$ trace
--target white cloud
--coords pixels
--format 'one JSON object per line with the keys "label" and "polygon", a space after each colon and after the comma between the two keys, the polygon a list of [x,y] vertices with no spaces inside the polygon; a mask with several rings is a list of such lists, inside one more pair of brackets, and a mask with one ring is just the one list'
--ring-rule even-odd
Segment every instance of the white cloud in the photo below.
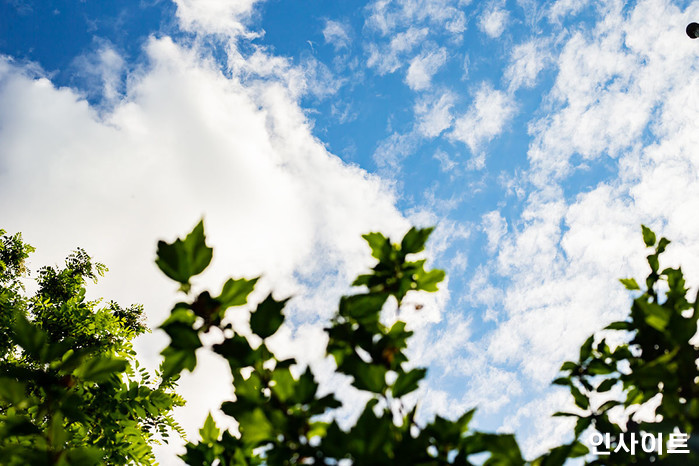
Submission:
{"label": "white cloud", "polygon": [[369,12],[366,22],[367,26],[385,36],[392,34],[396,29],[411,25],[422,23],[428,24],[435,29],[442,29],[452,35],[459,36],[466,30],[467,18],[461,7],[468,3],[461,0],[378,0],[367,7]]}
{"label": "white cloud", "polygon": [[523,392],[523,386],[517,371],[498,367],[492,363],[487,353],[483,351],[483,347],[478,342],[470,341],[465,346],[465,351],[461,351],[461,357],[453,359],[450,366],[450,370],[462,376],[468,377],[468,381],[464,384],[462,400],[470,400],[474,403],[486,414],[493,414],[509,403]]}
{"label": "white cloud", "polygon": [[411,60],[406,77],[406,82],[412,90],[425,90],[430,86],[432,78],[446,62],[447,58],[447,53],[444,47],[431,51],[425,51]]}
{"label": "white cloud", "polygon": [[470,67],[471,67],[470,58],[469,54],[465,54],[462,67],[463,69],[463,73],[461,79],[464,80],[464,81],[468,79],[469,75]]}
{"label": "white cloud", "polygon": [[488,249],[490,252],[494,252],[498,246],[502,238],[507,232],[507,221],[502,217],[498,211],[492,211],[482,215],[482,227],[487,237],[488,245]]}
{"label": "white cloud", "polygon": [[414,28],[412,27],[407,30],[396,34],[385,47],[380,47],[373,43],[369,45],[369,57],[367,61],[367,66],[371,68],[376,68],[379,74],[383,74],[392,73],[402,66],[403,57],[410,52],[427,37],[428,32],[428,28]]}
{"label": "white cloud", "polygon": [[124,79],[126,70],[126,64],[123,58],[111,43],[104,41],[97,44],[97,48],[94,52],[80,56],[73,61],[73,66],[77,68],[75,75],[86,79],[85,87],[87,88],[89,93],[100,97],[105,100],[105,104],[111,104],[120,99],[125,87]]}
{"label": "white cloud", "polygon": [[522,87],[533,87],[539,74],[544,68],[550,60],[550,54],[545,51],[551,44],[543,40],[535,39],[524,43],[519,44],[512,48],[510,55],[510,64],[504,72],[504,78],[509,84],[509,89],[510,93]]}
{"label": "white cloud", "polygon": [[456,168],[457,164],[447,153],[443,151],[438,149],[433,156],[440,164],[440,170],[446,173],[450,172]]}
{"label": "white cloud", "polygon": [[318,60],[314,57],[309,55],[304,58],[301,64],[305,84],[304,88],[306,92],[321,100],[325,99],[336,94],[345,82],[344,79],[336,77],[325,64]]}
{"label": "white cloud", "polygon": [[439,96],[433,96],[419,100],[415,106],[415,113],[418,120],[418,129],[421,134],[428,137],[438,137],[442,132],[450,127],[453,119],[450,111],[453,106],[454,98],[453,94],[449,92],[445,92]]}
{"label": "white cloud", "polygon": [[395,176],[400,170],[403,160],[414,152],[418,146],[420,138],[416,132],[412,131],[407,133],[394,133],[379,143],[379,144],[372,157],[380,169],[385,175],[391,175]]}
{"label": "white cloud", "polygon": [[[442,42],[445,35],[451,44],[460,44],[467,24],[467,18],[463,8],[468,3],[461,0],[398,0],[394,1],[378,0],[370,3],[366,8],[367,14],[365,25],[365,31],[378,33],[376,40],[365,45],[369,57],[368,66],[375,69],[381,74],[391,73],[405,65],[410,59],[412,69],[406,82],[412,87],[414,83],[420,90],[429,84],[429,78],[435,71],[429,71],[429,63],[423,61],[435,51],[424,52],[421,57],[409,57],[409,53],[418,45],[428,40],[432,42]],[[440,61],[447,60],[445,55]],[[435,55],[430,59],[437,60]]]}
{"label": "white cloud", "polygon": [[480,17],[479,28],[491,38],[497,38],[503,33],[509,18],[509,13],[507,10],[497,7],[492,7],[486,9]]}
{"label": "white cloud", "polygon": [[561,21],[564,16],[573,15],[577,14],[590,4],[590,0],[556,0],[550,7],[547,15],[550,21],[556,23]]}
{"label": "white cloud", "polygon": [[227,36],[233,36],[246,33],[246,29],[242,23],[253,14],[253,7],[262,0],[173,0],[177,7],[177,16],[183,29],[190,31],[203,32],[207,34],[221,34]]}
{"label": "white cloud", "polygon": [[[425,138],[436,138],[445,130],[450,127],[453,119],[451,112],[454,96],[449,91],[439,95],[431,95],[423,96],[414,106],[415,120],[413,128],[405,133],[395,132],[381,141],[373,154],[373,158],[379,168],[379,173],[386,177],[395,179],[400,172],[404,160],[416,151]],[[446,167],[450,163],[441,161],[442,167]]]}
{"label": "white cloud", "polygon": [[350,41],[349,26],[337,21],[327,20],[324,28],[322,32],[326,43],[332,44],[336,51],[337,50],[349,47]]}
{"label": "white cloud", "polygon": [[549,449],[560,445],[560,439],[572,440],[571,436],[576,422],[576,418],[556,417],[551,416],[557,411],[571,411],[570,395],[563,389],[559,389],[542,397],[529,402],[522,406],[514,413],[507,416],[502,426],[498,431],[510,433],[520,430],[534,424],[537,428],[537,432],[519,445],[526,454],[525,457],[532,458],[546,453]]}
{"label": "white cloud", "polygon": [[514,115],[516,107],[512,97],[501,91],[493,89],[488,83],[482,83],[476,93],[473,101],[467,112],[455,121],[453,131],[449,134],[450,138],[464,142],[475,155],[483,144],[488,142],[501,133],[507,123]]}

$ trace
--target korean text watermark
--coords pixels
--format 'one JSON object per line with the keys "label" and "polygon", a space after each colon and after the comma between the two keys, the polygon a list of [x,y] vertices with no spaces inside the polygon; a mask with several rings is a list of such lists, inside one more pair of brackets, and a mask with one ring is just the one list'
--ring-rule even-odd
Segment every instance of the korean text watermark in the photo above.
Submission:
{"label": "korean text watermark", "polygon": [[646,453],[669,454],[686,454],[690,453],[687,444],[689,437],[688,433],[674,432],[666,434],[658,433],[652,434],[644,432],[636,433],[621,432],[615,446],[611,442],[611,435],[608,433],[604,434],[597,432],[593,432],[588,440],[593,447],[591,453],[599,455],[609,455],[613,453],[626,452],[634,456],[639,449]]}

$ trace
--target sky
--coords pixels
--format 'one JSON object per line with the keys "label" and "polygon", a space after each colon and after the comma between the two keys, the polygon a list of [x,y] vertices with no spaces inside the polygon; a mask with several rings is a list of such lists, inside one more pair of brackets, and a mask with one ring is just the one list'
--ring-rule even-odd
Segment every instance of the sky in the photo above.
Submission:
{"label": "sky", "polygon": [[[568,438],[569,422],[549,415],[573,404],[565,390],[549,385],[563,361],[573,358],[587,336],[626,314],[631,298],[616,279],[647,275],[640,223],[673,240],[665,264],[682,266],[691,285],[699,282],[699,43],[685,36],[685,25],[699,19],[699,1],[536,0],[382,0],[348,2],[272,0],[128,0],[120,1],[0,0],[0,229],[21,233],[37,250],[30,267],[56,263],[80,245],[111,270],[92,293],[127,304],[142,302],[154,329],[177,300],[176,289],[154,266],[156,241],[184,235],[203,217],[215,260],[195,286],[217,288],[229,277],[263,275],[252,302],[273,290],[278,297],[291,296],[287,322],[271,346],[313,368],[325,390],[336,390],[348,405],[337,417],[351,423],[359,396],[323,356],[326,341],[322,329],[353,277],[373,265],[360,234],[379,230],[397,239],[412,226],[437,226],[426,251],[430,266],[445,269],[448,277],[438,293],[411,295],[401,316],[415,332],[410,351],[413,361],[430,369],[417,395],[423,422],[435,414],[449,416],[478,405],[475,428],[515,433],[529,459]],[[176,414],[189,434],[194,435],[208,413],[233,394],[225,363],[202,354],[198,371],[180,381],[188,405]],[[136,342],[141,358],[154,368],[166,339],[159,331]],[[157,449],[162,464],[177,464],[178,444]],[[245,328],[244,313],[233,317]]]}

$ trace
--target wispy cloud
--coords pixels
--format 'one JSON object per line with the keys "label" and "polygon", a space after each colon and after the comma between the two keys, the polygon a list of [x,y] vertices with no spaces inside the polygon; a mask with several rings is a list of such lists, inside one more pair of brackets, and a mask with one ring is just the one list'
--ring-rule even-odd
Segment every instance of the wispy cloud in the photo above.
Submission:
{"label": "wispy cloud", "polygon": [[516,105],[511,96],[502,91],[494,89],[489,83],[483,82],[477,90],[472,103],[466,113],[456,119],[453,129],[448,137],[462,142],[467,145],[475,157],[475,168],[482,168],[484,161],[480,152],[483,144],[488,142],[501,133],[516,111]]}
{"label": "wispy cloud", "polygon": [[445,92],[440,95],[425,97],[419,99],[415,106],[414,111],[418,123],[418,131],[426,137],[436,137],[451,126],[453,119],[451,112],[454,102],[454,95],[450,92]]}
{"label": "wispy cloud", "polygon": [[447,62],[447,50],[442,47],[435,50],[425,51],[411,60],[408,69],[406,77],[406,82],[412,90],[423,90],[430,87],[432,76],[436,74],[439,70]]}
{"label": "wispy cloud", "polygon": [[510,53],[510,63],[504,73],[504,77],[508,85],[508,90],[511,93],[523,87],[526,88],[533,87],[539,74],[552,60],[551,54],[547,51],[552,45],[546,40],[538,39],[535,39],[519,44],[513,47]]}
{"label": "wispy cloud", "polygon": [[220,34],[226,37],[249,33],[244,24],[254,12],[254,5],[264,0],[237,0],[233,1],[221,0],[173,0],[177,6],[177,16],[183,29],[191,31],[202,32],[209,34]]}
{"label": "wispy cloud", "polygon": [[441,150],[437,150],[434,154],[433,157],[439,162],[441,171],[448,173],[455,169],[458,165],[456,161],[451,158],[447,153]]}
{"label": "wispy cloud", "polygon": [[547,15],[550,21],[555,22],[559,22],[564,17],[568,15],[575,15],[589,5],[590,1],[588,0],[557,0],[552,4],[551,4]]}
{"label": "wispy cloud", "polygon": [[326,43],[332,44],[336,51],[342,49],[349,47],[350,43],[350,31],[349,26],[340,22],[331,20],[326,20],[325,25],[322,32]]}
{"label": "wispy cloud", "polygon": [[459,0],[378,0],[366,7],[369,13],[366,22],[367,26],[379,32],[385,36],[392,34],[397,29],[418,23],[426,23],[432,26],[446,31],[451,34],[458,35],[466,31],[467,16],[461,8],[466,2]]}
{"label": "wispy cloud", "polygon": [[409,53],[428,36],[428,28],[411,28],[407,30],[396,34],[387,45],[381,47],[373,43],[369,44],[369,57],[367,61],[368,68],[376,68],[379,74],[393,73],[404,64],[403,60],[405,55]]}
{"label": "wispy cloud", "polygon": [[509,19],[509,15],[508,11],[498,6],[491,6],[487,7],[480,17],[479,28],[491,38],[497,38],[503,33],[507,25]]}

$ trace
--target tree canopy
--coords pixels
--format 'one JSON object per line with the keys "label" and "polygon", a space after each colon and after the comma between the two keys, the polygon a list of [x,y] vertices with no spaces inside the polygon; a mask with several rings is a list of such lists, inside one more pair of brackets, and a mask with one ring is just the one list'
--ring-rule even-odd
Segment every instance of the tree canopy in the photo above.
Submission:
{"label": "tree canopy", "polygon": [[155,460],[152,450],[152,444],[168,437],[169,430],[182,431],[171,415],[172,408],[183,404],[183,400],[175,394],[173,381],[159,381],[139,365],[131,341],[148,330],[142,321],[143,308],[138,305],[123,307],[113,301],[107,303],[86,299],[86,285],[106,272],[106,266],[93,262],[82,248],[69,255],[63,268],[47,266],[39,269],[36,279],[37,291],[31,295],[26,295],[23,280],[30,274],[24,263],[34,248],[24,243],[20,234],[9,236],[0,231],[0,463],[14,465],[153,464]]}

